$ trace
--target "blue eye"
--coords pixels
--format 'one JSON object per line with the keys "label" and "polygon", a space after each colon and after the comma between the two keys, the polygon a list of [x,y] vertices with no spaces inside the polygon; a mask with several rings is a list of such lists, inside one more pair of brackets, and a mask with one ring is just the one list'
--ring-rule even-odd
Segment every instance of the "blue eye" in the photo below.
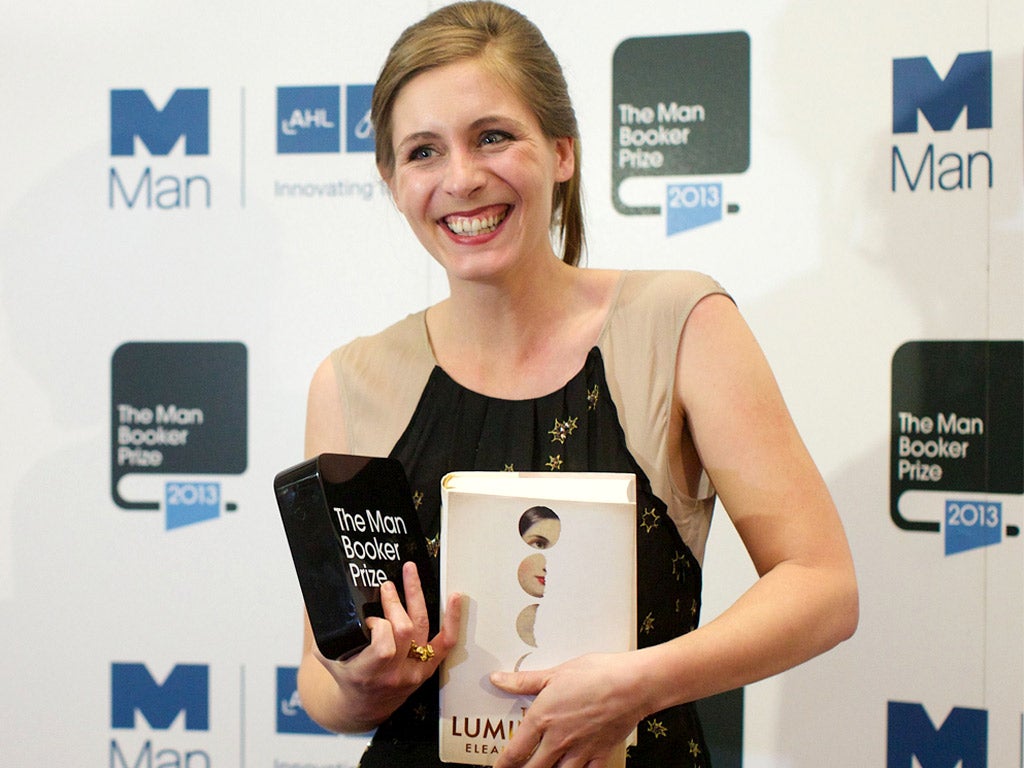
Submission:
{"label": "blue eye", "polygon": [[493,145],[502,143],[513,139],[512,135],[503,131],[489,131],[481,136],[481,144],[486,145]]}
{"label": "blue eye", "polygon": [[414,148],[409,154],[407,159],[411,160],[418,160],[427,159],[434,156],[436,154],[434,149],[428,146],[422,146]]}

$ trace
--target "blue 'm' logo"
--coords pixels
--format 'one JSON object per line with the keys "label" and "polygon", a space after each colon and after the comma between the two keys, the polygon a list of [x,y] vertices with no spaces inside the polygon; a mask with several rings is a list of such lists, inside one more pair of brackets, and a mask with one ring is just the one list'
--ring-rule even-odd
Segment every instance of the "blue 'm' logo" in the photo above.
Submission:
{"label": "blue 'm' logo", "polygon": [[111,727],[128,729],[135,728],[135,711],[141,712],[152,729],[167,730],[180,713],[184,711],[184,728],[191,731],[209,729],[209,669],[206,665],[183,664],[176,665],[162,684],[155,681],[143,663],[113,663],[111,669]]}
{"label": "blue 'm' logo", "polygon": [[276,674],[277,683],[276,692],[276,729],[278,733],[327,735],[334,735],[329,731],[324,729],[312,720],[303,708],[297,692],[297,669],[293,667],[278,667]]}
{"label": "blue 'm' logo", "polygon": [[279,154],[296,153],[335,153],[340,151],[340,88],[336,86],[304,86],[300,87],[279,87],[277,95],[278,115],[277,150]]}
{"label": "blue 'm' logo", "polygon": [[951,129],[962,111],[967,108],[967,129],[986,129],[992,127],[992,57],[990,51],[960,53],[944,79],[940,77],[927,57],[899,58],[893,60],[893,133],[916,133],[918,129],[918,110],[922,113],[934,131],[947,131]]}
{"label": "blue 'm' logo", "polygon": [[920,768],[948,768],[959,765],[963,768],[987,768],[988,714],[983,710],[954,707],[940,728],[936,729],[922,704],[890,701],[888,705],[888,733],[887,768],[913,768],[915,757]]}
{"label": "blue 'm' logo", "polygon": [[162,109],[157,109],[143,89],[122,90],[111,90],[111,116],[110,131],[112,156],[132,156],[135,152],[135,137],[139,138],[151,155],[168,155],[183,135],[186,155],[209,155],[209,89],[177,89]]}

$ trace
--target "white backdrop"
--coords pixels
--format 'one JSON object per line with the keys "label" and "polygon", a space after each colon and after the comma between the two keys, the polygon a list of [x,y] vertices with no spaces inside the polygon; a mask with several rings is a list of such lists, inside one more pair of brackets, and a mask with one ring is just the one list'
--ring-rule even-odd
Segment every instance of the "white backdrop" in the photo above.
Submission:
{"label": "white backdrop", "polygon": [[[0,765],[25,766],[355,766],[362,740],[302,733],[286,681],[301,641],[299,596],[271,492],[273,474],[301,457],[305,394],[310,374],[330,349],[443,297],[447,284],[379,189],[370,153],[351,151],[342,129],[338,152],[279,152],[279,88],[339,86],[341,113],[308,117],[304,136],[346,119],[347,85],[370,85],[394,36],[437,4],[399,0],[377,2],[115,3],[6,5],[0,30],[2,173],[0,185],[0,426]],[[856,637],[834,653],[746,690],[742,764],[799,768],[838,766],[1024,766],[1024,583],[1021,492],[971,487],[906,496],[900,514],[934,522],[940,533],[899,529],[890,516],[892,392],[894,352],[907,342],[1021,340],[1024,335],[1024,103],[1024,5],[1019,0],[822,2],[622,3],[522,0],[514,4],[538,23],[563,62],[580,117],[592,267],[696,268],[714,274],[733,293],[772,361],[797,423],[835,494],[852,542],[862,588],[862,623]],[[744,170],[627,181],[622,194],[660,205],[667,182],[719,189],[724,205],[705,225],[668,234],[667,214],[625,215],[613,207],[613,53],[624,39],[743,31],[749,38],[749,163]],[[190,445],[221,434],[211,414],[223,390],[200,369],[117,377],[111,362],[120,346],[155,342],[240,342],[246,350],[242,472],[182,451],[185,471],[135,473],[120,483],[123,498],[158,502],[155,512],[124,509],[111,493],[114,385],[142,388],[179,376],[197,386],[192,401],[211,421],[191,424]],[[158,111],[183,88],[206,92],[208,152],[189,155],[183,140],[163,155],[137,137],[131,155],[112,154],[112,90],[143,92]],[[939,101],[963,95],[949,74],[962,53],[990,52],[991,89],[946,127],[922,112],[915,133],[893,133],[894,59],[927,59],[943,86]],[[720,610],[754,578],[725,515],[717,515],[706,558],[705,620]],[[949,499],[1001,504],[990,542],[946,555],[950,523],[942,510]],[[217,493],[204,521],[168,529],[167,486],[180,481],[190,493]],[[957,405],[991,432],[998,416],[1022,411],[1019,380],[1006,399]],[[651,80],[708,80],[709,72],[667,60]],[[988,460],[1022,473],[1018,452],[993,452]],[[922,390],[972,375],[952,368],[942,381],[922,380]]]}

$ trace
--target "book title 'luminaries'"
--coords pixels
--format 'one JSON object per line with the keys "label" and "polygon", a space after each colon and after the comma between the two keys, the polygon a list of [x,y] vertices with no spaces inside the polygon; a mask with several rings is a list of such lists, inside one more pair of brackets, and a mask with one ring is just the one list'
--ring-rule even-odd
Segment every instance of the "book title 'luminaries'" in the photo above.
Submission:
{"label": "book title 'luminaries'", "polygon": [[[453,716],[450,719],[450,732],[452,736],[476,740],[465,743],[464,748],[466,753],[477,754],[498,754],[504,747],[506,742],[512,738],[515,728],[521,723],[523,719],[497,719],[477,717]],[[526,713],[527,708],[523,707],[522,714]]]}
{"label": "book title 'luminaries'", "polygon": [[[383,540],[374,535],[378,533],[393,535],[409,533],[405,521],[400,516],[383,514],[380,510],[372,511],[368,509],[363,513],[351,513],[340,507],[333,507],[342,533],[341,542],[354,586],[378,587],[388,579],[386,572],[374,564],[384,561],[401,561],[401,555],[398,542]],[[358,538],[353,540],[347,534],[353,532],[372,534],[368,539]]]}

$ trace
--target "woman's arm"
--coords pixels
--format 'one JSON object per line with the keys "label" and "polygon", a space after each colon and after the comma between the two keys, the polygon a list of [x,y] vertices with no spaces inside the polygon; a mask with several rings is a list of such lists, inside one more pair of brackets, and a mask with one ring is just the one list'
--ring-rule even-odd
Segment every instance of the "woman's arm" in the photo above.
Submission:
{"label": "woman's arm", "polygon": [[702,628],[660,648],[647,649],[647,675],[656,684],[650,704],[655,709],[724,691],[776,674],[820,654],[853,634],[858,620],[858,596],[853,563],[842,525],[828,490],[797,431],[764,355],[738,310],[727,297],[709,296],[696,305],[683,330],[677,362],[676,401],[697,451],[761,578],[719,617]]}
{"label": "woman's arm", "polygon": [[684,328],[678,351],[675,402],[685,429],[738,531],[760,576],[757,582],[719,617],[694,631],[666,643],[625,654],[587,656],[545,671],[495,675],[494,682],[513,692],[539,694],[496,767],[547,768],[552,765],[586,765],[589,760],[601,760],[645,715],[769,677],[827,650],[853,633],[858,619],[858,599],[853,564],[843,529],[827,488],[797,432],[766,360],[734,304],[725,296],[712,295],[697,303]]}
{"label": "woman's arm", "polygon": [[[433,674],[440,662],[455,644],[459,623],[460,606],[456,597],[449,605],[439,634],[429,640],[435,651],[435,658],[425,663],[407,658],[410,643],[426,644],[429,634],[429,616],[415,566],[406,562],[402,570],[407,610],[403,607],[393,583],[388,581],[380,588],[384,618],[369,617],[366,622],[371,631],[371,644],[358,654],[342,662],[325,659],[316,647],[308,618],[304,622],[303,652],[298,674],[298,690],[304,709],[320,725],[333,731],[355,733],[369,731],[389,716],[420,685]],[[332,362],[328,358],[317,370],[310,386],[307,410],[305,451],[307,457],[329,452],[343,453],[348,450],[343,411]]]}

